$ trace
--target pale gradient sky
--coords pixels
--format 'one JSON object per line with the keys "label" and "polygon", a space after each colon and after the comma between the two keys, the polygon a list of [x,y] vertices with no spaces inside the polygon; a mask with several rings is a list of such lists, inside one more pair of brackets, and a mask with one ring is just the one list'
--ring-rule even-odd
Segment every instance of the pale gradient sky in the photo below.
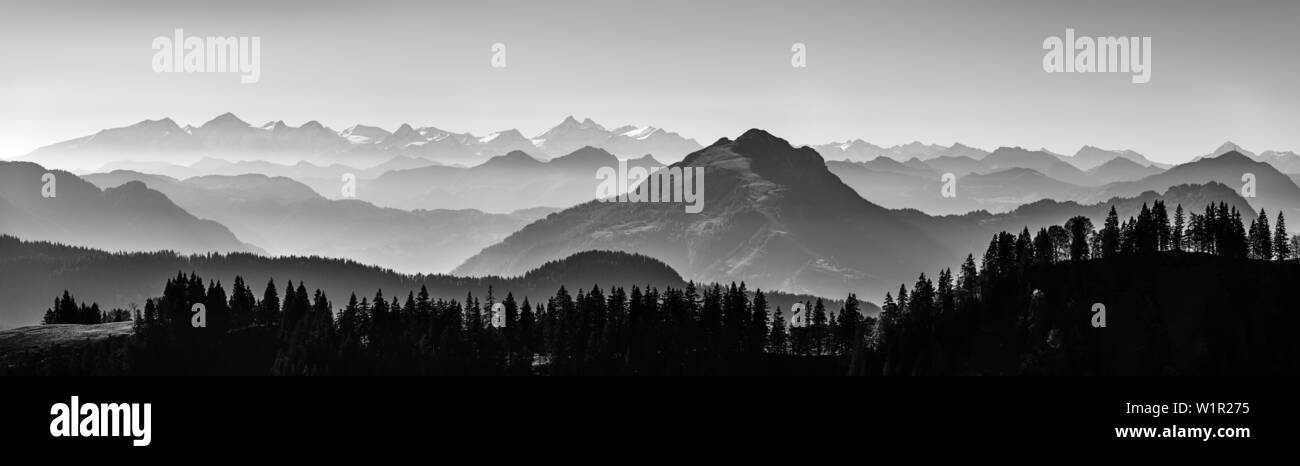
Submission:
{"label": "pale gradient sky", "polygon": [[[608,125],[649,124],[679,132],[706,144],[756,126],[800,144],[859,138],[883,145],[911,142],[962,143],[988,149],[1007,144],[1072,153],[1084,144],[1137,150],[1160,162],[1183,162],[1230,140],[1254,150],[1300,150],[1300,51],[1296,37],[1300,1],[1027,2],[695,1],[195,2],[5,1],[0,21],[0,157],[20,156],[41,145],[164,116],[195,126],[227,110],[256,125],[281,118],[293,126],[314,119],[339,130],[358,122],[394,129],[403,122],[479,134],[515,126],[531,137],[571,114]],[[151,70],[151,40],[176,28],[201,36],[249,35],[262,37],[262,81],[244,86],[235,74],[157,74]],[[1132,35],[1153,37],[1153,72],[1150,84],[1133,85],[1126,74],[1047,74],[1041,69],[1044,37],[1063,35],[1068,26],[1087,36]],[[808,68],[792,69],[789,49],[795,41],[807,44]],[[508,68],[490,68],[491,43],[507,44]]]}

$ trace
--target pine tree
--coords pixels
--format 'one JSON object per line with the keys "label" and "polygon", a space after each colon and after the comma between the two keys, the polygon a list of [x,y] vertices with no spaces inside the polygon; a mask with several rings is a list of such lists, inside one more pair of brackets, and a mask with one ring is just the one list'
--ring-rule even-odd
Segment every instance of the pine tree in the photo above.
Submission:
{"label": "pine tree", "polygon": [[1273,233],[1269,226],[1266,212],[1261,209],[1259,216],[1251,225],[1249,242],[1250,246],[1250,257],[1259,260],[1273,260],[1273,250],[1272,245]]}
{"label": "pine tree", "polygon": [[764,294],[761,289],[756,289],[754,295],[752,306],[752,322],[750,328],[750,351],[754,353],[762,352],[767,343],[765,341],[768,330],[768,303]]}
{"label": "pine tree", "polygon": [[521,349],[524,353],[526,358],[530,358],[535,349],[536,341],[532,338],[536,324],[536,319],[531,305],[528,298],[524,297],[520,311],[518,337]]}
{"label": "pine tree", "polygon": [[1156,200],[1151,211],[1157,238],[1157,251],[1166,251],[1172,249],[1173,235],[1171,224],[1166,206],[1163,200]]}
{"label": "pine tree", "polygon": [[276,287],[273,279],[269,279],[261,302],[259,304],[259,308],[258,323],[262,325],[270,325],[279,321],[278,313],[281,305]]}
{"label": "pine tree", "polygon": [[978,290],[979,279],[977,270],[973,260],[973,255],[969,255],[961,266],[960,273],[957,284],[957,291],[956,308],[963,313],[969,310],[973,307],[977,296]]}
{"label": "pine tree", "polygon": [[837,345],[837,353],[844,355],[849,354],[856,346],[856,339],[862,320],[860,313],[860,302],[855,293],[850,293],[846,299],[844,309],[839,313],[837,329],[839,333],[836,335]]}
{"label": "pine tree", "polygon": [[943,269],[939,274],[935,307],[937,312],[942,316],[952,315],[956,307],[956,298],[954,290],[951,269]]}
{"label": "pine tree", "polygon": [[158,322],[159,318],[158,312],[154,300],[151,298],[146,300],[144,312],[144,321],[146,325],[152,324]]}
{"label": "pine tree", "polygon": [[811,316],[809,329],[811,329],[812,342],[815,354],[820,355],[824,354],[826,351],[828,320],[823,300],[819,297],[815,303]]}
{"label": "pine tree", "polygon": [[1184,251],[1184,230],[1185,224],[1184,211],[1180,203],[1178,204],[1175,211],[1174,221],[1170,237],[1172,250],[1177,251]]}
{"label": "pine tree", "polygon": [[[1089,237],[1093,228],[1091,220],[1083,216],[1077,216],[1068,220],[1065,225],[1065,229],[1070,233],[1071,239],[1069,256],[1071,261],[1075,261],[1084,260],[1089,258]],[[1114,208],[1112,207],[1111,213],[1114,214]],[[1108,217],[1108,223],[1112,218]],[[1105,234],[1103,231],[1103,239]]]}
{"label": "pine tree", "polygon": [[1283,212],[1278,211],[1276,223],[1274,226],[1274,234],[1272,244],[1277,260],[1282,261],[1289,259],[1293,253],[1287,234],[1287,229]]}
{"label": "pine tree", "polygon": [[225,292],[220,282],[218,281],[214,283],[211,281],[207,292],[205,304],[206,308],[209,328],[215,333],[219,335],[230,328],[230,311],[228,307],[228,300]]}
{"label": "pine tree", "polygon": [[1042,264],[1049,264],[1055,261],[1055,248],[1046,228],[1041,228],[1035,236],[1033,243],[1034,257],[1034,262]]}
{"label": "pine tree", "polygon": [[1117,212],[1113,204],[1106,218],[1101,232],[1102,258],[1111,258],[1118,254],[1121,244],[1121,235],[1119,222]]}
{"label": "pine tree", "polygon": [[779,305],[773,312],[768,342],[768,351],[775,354],[785,354],[787,350],[787,326]]}

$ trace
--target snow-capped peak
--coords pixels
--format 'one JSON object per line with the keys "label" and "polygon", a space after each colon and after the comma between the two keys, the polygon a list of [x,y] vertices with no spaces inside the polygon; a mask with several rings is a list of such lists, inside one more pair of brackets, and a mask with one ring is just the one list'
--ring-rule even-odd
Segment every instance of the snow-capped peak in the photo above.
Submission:
{"label": "snow-capped peak", "polygon": [[[643,140],[660,131],[660,129],[652,126],[640,126],[636,127],[632,127],[620,133],[621,136],[628,137],[634,139]],[[628,127],[620,128],[621,130]]]}

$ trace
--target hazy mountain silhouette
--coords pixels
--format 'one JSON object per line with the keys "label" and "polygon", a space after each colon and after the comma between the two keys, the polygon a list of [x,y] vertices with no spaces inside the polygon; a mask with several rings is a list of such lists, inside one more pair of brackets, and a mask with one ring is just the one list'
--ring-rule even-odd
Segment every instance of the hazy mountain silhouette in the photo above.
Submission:
{"label": "hazy mountain silhouette", "polygon": [[1200,184],[1215,182],[1240,189],[1243,185],[1243,175],[1249,173],[1255,176],[1255,197],[1248,200],[1255,210],[1265,209],[1272,214],[1282,211],[1292,218],[1300,218],[1300,187],[1290,178],[1267,163],[1255,161],[1235,150],[1217,157],[1205,158],[1173,167],[1164,172],[1134,181],[1111,184],[1091,195],[1084,197],[1082,201],[1089,202],[1112,197],[1130,197],[1149,190],[1162,190],[1168,187],[1183,184]]}
{"label": "hazy mountain silhouette", "polygon": [[882,295],[885,288],[904,278],[914,279],[913,272],[952,253],[927,233],[896,220],[888,210],[864,200],[828,170],[822,158],[810,148],[793,148],[784,140],[754,128],[733,141],[725,138],[688,156],[675,166],[705,168],[704,212],[687,215],[681,203],[615,203],[589,202],[557,213],[532,224],[467,261],[453,273],[472,275],[514,274],[550,260],[590,248],[640,252],[662,260],[691,278],[709,281],[746,281],[750,287],[837,296],[852,292]]}
{"label": "hazy mountain silhouette", "polygon": [[584,119],[581,123],[569,115],[558,125],[534,137],[531,142],[546,155],[550,157],[557,157],[574,152],[585,147],[597,147],[623,158],[640,156],[650,154],[664,160],[676,160],[702,147],[698,142],[659,128],[647,126],[624,126],[610,130],[590,119]]}
{"label": "hazy mountain silhouette", "polygon": [[1137,216],[1143,205],[1152,206],[1157,199],[1165,202],[1171,220],[1177,206],[1181,205],[1186,213],[1202,213],[1206,205],[1224,202],[1242,212],[1243,222],[1249,224],[1256,216],[1249,203],[1232,188],[1219,183],[1200,185],[1181,185],[1170,187],[1162,193],[1147,191],[1131,197],[1118,197],[1085,204],[1073,201],[1060,201],[1045,199],[1022,205],[1008,212],[996,214],[980,211],[959,215],[933,216],[911,209],[899,210],[894,213],[901,219],[931,233],[953,250],[959,251],[963,257],[952,259],[959,262],[968,253],[980,258],[993,234],[1002,231],[1019,232],[1027,227],[1032,235],[1042,228],[1063,224],[1064,220],[1076,216],[1089,217],[1095,228],[1100,229],[1109,210],[1113,206],[1122,220]]}
{"label": "hazy mountain silhouette", "polygon": [[1268,163],[1284,173],[1291,174],[1300,174],[1300,155],[1290,151],[1282,152],[1274,151],[1269,151],[1261,152],[1256,160]]}
{"label": "hazy mountain silhouette", "polygon": [[[459,167],[435,166],[388,172],[372,180],[359,182],[358,197],[379,205],[406,209],[469,208],[492,212],[509,212],[517,209],[545,206],[566,207],[595,199],[599,182],[595,176],[601,167],[619,168],[619,159],[603,149],[584,147],[569,154],[543,162],[519,151],[492,158],[477,166],[465,168]],[[661,167],[666,165],[650,156],[627,160],[627,166]]]}
{"label": "hazy mountain silhouette", "polygon": [[[377,127],[358,124],[339,132],[313,120],[295,128],[277,120],[256,127],[228,112],[196,127],[180,127],[170,119],[148,120],[130,126],[103,130],[95,134],[39,148],[22,159],[65,168],[92,168],[113,161],[188,163],[203,157],[293,164],[303,160],[319,165],[337,163],[355,167],[370,167],[400,156],[424,158],[446,165],[476,166],[491,157],[515,151],[523,151],[543,159],[566,154],[586,146],[600,147],[621,157],[637,157],[650,154],[674,160],[701,147],[698,142],[658,128],[626,126],[610,130],[588,119],[581,123],[571,118],[531,140],[517,130],[509,129],[482,136],[452,132],[433,127],[415,128],[405,123],[392,132]],[[108,168],[143,168],[122,166]],[[189,175],[215,174],[204,172]]]}
{"label": "hazy mountain silhouette", "polygon": [[[129,183],[103,190],[69,172],[50,170],[30,162],[0,162],[0,196],[4,201],[0,206],[4,215],[0,215],[0,232],[24,238],[47,240],[111,250],[136,251],[173,250],[184,253],[258,251],[253,247],[244,243],[224,226],[214,221],[200,219],[175,204],[160,192],[148,188],[142,183]],[[42,197],[43,176],[46,172],[54,175],[55,197]]]}
{"label": "hazy mountain silhouette", "polygon": [[1132,181],[1163,172],[1160,168],[1143,165],[1130,159],[1121,157],[1116,157],[1106,162],[1087,170],[1086,174],[1096,183],[1106,184],[1125,181]]}
{"label": "hazy mountain silhouette", "polygon": [[925,161],[941,157],[966,157],[977,160],[987,156],[988,152],[958,143],[948,147],[935,144],[925,144],[918,141],[907,144],[886,148],[858,139],[848,141],[831,143],[811,146],[828,161],[844,161],[865,162],[882,157],[886,157],[898,161],[904,161],[914,158]]}
{"label": "hazy mountain silhouette", "polygon": [[1071,157],[1062,159],[1085,171],[1093,169],[1118,157],[1145,167],[1155,166],[1159,168],[1168,168],[1168,166],[1161,166],[1147,159],[1141,154],[1131,150],[1105,150],[1093,146],[1085,145]]}
{"label": "hazy mountain silhouette", "polygon": [[343,175],[354,174],[358,180],[372,179],[390,171],[403,170],[440,165],[434,161],[417,157],[395,156],[388,161],[363,169],[336,163],[324,166],[302,161],[290,165],[264,161],[230,161],[209,157],[203,158],[189,165],[182,165],[163,162],[145,162],[119,161],[106,164],[94,173],[107,173],[120,170],[149,174],[162,175],[179,180],[208,175],[236,175],[259,174],[271,177],[287,177],[307,185],[325,198],[338,199],[342,197]]}
{"label": "hazy mountain silhouette", "polygon": [[288,178],[253,175],[195,177],[180,181],[158,175],[147,175],[134,172],[117,171],[105,174],[86,175],[86,179],[105,188],[138,181],[164,193],[182,207],[194,214],[221,222],[242,238],[263,248],[271,255],[314,255],[350,259],[407,273],[427,273],[446,272],[485,247],[491,245],[527,224],[549,213],[554,209],[536,209],[508,214],[488,214],[475,210],[421,210],[409,211],[379,207],[357,199],[330,200],[322,197],[305,185]]}
{"label": "hazy mountain silhouette", "polygon": [[[324,292],[337,303],[344,303],[351,293],[370,298],[380,289],[388,299],[401,298],[425,285],[433,299],[463,299],[468,292],[483,297],[491,287],[498,301],[511,292],[518,302],[529,296],[538,304],[564,286],[572,293],[598,285],[606,289],[616,286],[630,287],[684,288],[683,277],[662,262],[643,255],[604,251],[585,251],[542,264],[518,276],[477,278],[422,274],[408,275],[354,261],[313,257],[263,257],[245,253],[186,256],[167,252],[145,253],[114,253],[41,241],[24,241],[0,234],[0,294],[9,298],[0,301],[0,329],[38,323],[43,312],[63,290],[70,290],[79,301],[98,303],[101,309],[144,307],[144,300],[162,295],[162,283],[180,272],[220,281],[228,290],[238,274],[259,295],[271,278],[282,289],[290,280]],[[789,309],[794,302],[814,300],[818,297],[767,291],[769,306]],[[875,313],[880,308],[863,301],[862,312]],[[839,306],[843,301],[826,299],[827,307]]]}
{"label": "hazy mountain silhouette", "polygon": [[1291,151],[1279,151],[1269,150],[1256,154],[1231,141],[1226,141],[1212,152],[1205,155],[1196,157],[1193,161],[1198,161],[1205,158],[1214,158],[1232,152],[1237,152],[1255,161],[1268,163],[1282,173],[1293,174],[1300,173],[1300,156]]}
{"label": "hazy mountain silhouette", "polygon": [[[977,210],[996,212],[1006,211],[1025,203],[1045,199],[1067,199],[1078,195],[1082,188],[1047,176],[1028,168],[1009,168],[989,173],[956,173],[955,197],[943,197],[943,175],[954,171],[922,168],[897,162],[884,157],[863,163],[833,161],[827,163],[828,169],[867,200],[892,209],[918,209],[932,215],[961,214]],[[958,161],[954,164],[963,164],[974,159],[940,157],[923,163]]]}
{"label": "hazy mountain silhouette", "polygon": [[977,172],[984,171],[988,169],[987,165],[975,159],[968,156],[941,156],[925,161],[924,164],[941,173],[952,173],[958,177]]}
{"label": "hazy mountain silhouette", "polygon": [[1004,170],[1010,168],[1028,168],[1057,180],[1072,184],[1083,186],[1099,184],[1092,181],[1084,172],[1053,154],[1042,150],[1032,151],[1017,147],[1000,147],[981,160],[991,170]]}

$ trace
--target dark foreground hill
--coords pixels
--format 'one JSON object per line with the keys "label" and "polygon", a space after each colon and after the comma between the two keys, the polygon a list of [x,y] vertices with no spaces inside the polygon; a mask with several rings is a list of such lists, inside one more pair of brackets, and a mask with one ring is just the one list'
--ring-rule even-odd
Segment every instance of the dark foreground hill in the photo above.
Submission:
{"label": "dark foreground hill", "polygon": [[[927,375],[1295,375],[1300,368],[1300,339],[1296,334],[1300,320],[1300,261],[1269,261],[1172,251],[1055,263],[1026,263],[1010,255],[992,252],[984,257],[987,265],[965,294],[958,288],[955,310],[923,315],[897,307],[887,298],[882,315],[883,329],[877,349],[860,354],[858,374]],[[1105,308],[1105,327],[1094,327],[1095,309]]]}
{"label": "dark foreground hill", "polygon": [[[655,259],[635,254],[586,250],[545,264],[517,277],[462,277],[447,275],[410,275],[346,260],[316,257],[265,257],[246,253],[227,254],[181,255],[170,252],[136,253],[115,253],[45,242],[31,242],[0,234],[0,297],[0,329],[39,323],[44,312],[65,289],[81,301],[98,303],[102,309],[143,309],[145,301],[162,293],[162,283],[179,272],[196,275],[223,283],[228,290],[237,275],[259,294],[271,278],[282,288],[288,280],[321,290],[337,302],[351,295],[372,296],[380,289],[390,298],[426,287],[432,298],[463,299],[467,293],[484,294],[491,287],[500,298],[511,292],[518,298],[550,296],[562,285],[576,291],[594,286],[685,287],[685,281],[675,270]],[[773,305],[788,308],[792,303],[816,298],[811,296],[772,293],[769,298]],[[873,312],[877,309],[868,303],[863,311]]]}

